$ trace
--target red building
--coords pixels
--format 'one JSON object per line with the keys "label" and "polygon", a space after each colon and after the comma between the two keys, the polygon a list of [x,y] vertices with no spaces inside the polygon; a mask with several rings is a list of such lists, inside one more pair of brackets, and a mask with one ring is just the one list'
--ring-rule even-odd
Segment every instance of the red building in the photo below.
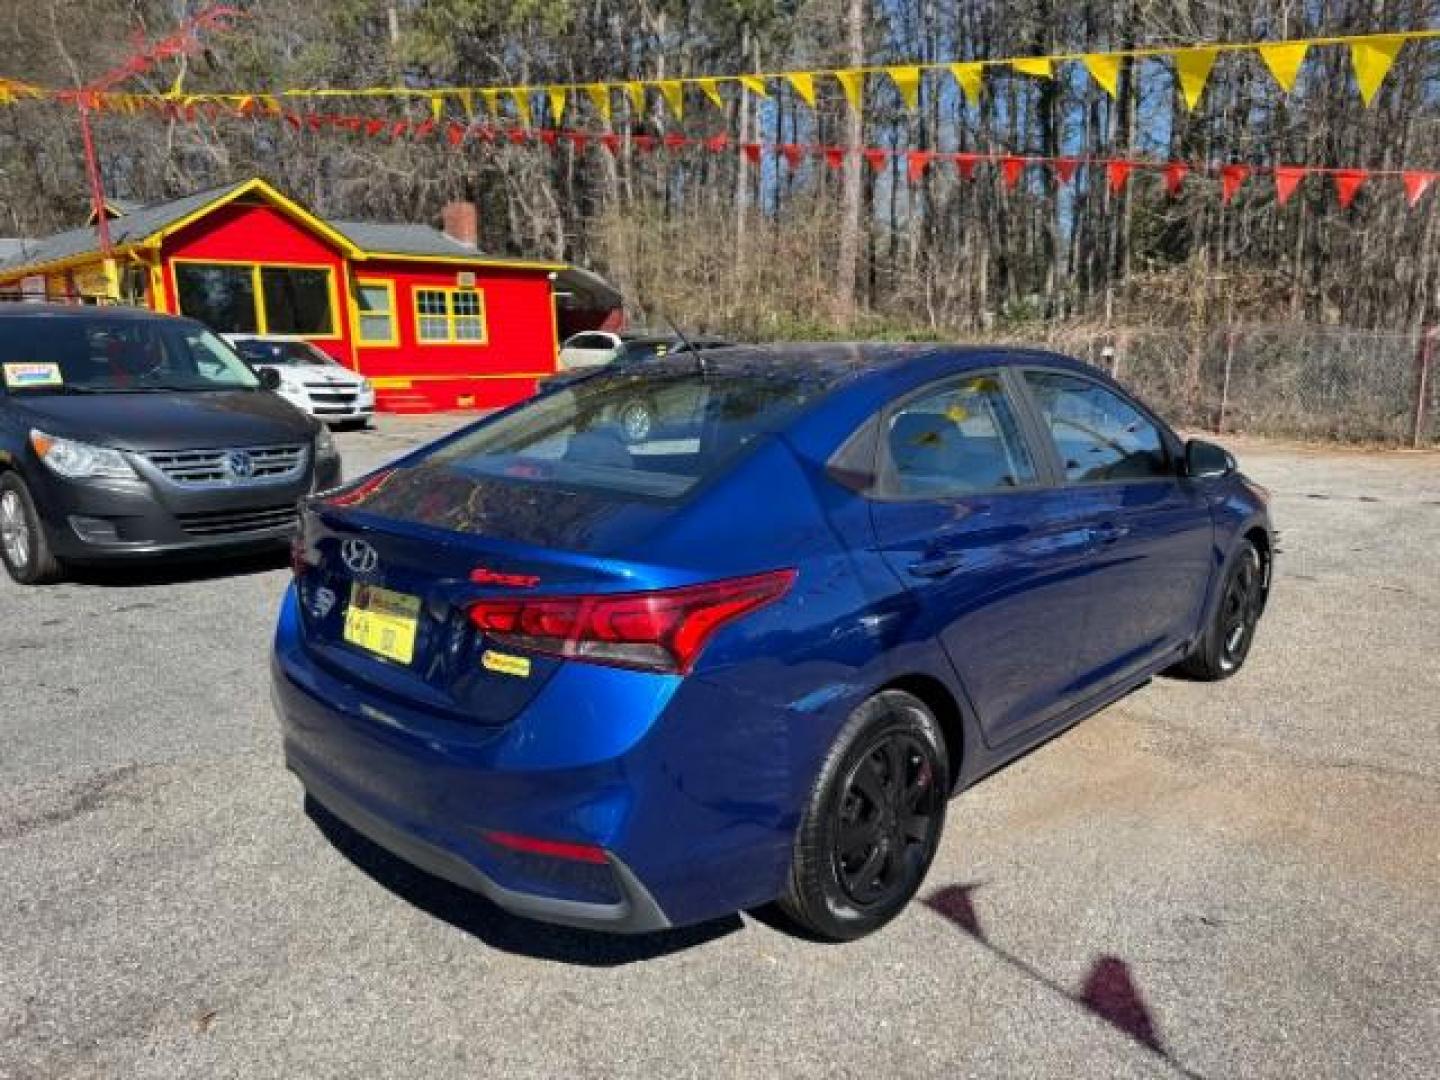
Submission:
{"label": "red building", "polygon": [[[103,258],[93,226],[26,243],[0,265],[0,290],[136,304],[200,319],[219,332],[307,340],[373,381],[381,409],[408,411],[494,408],[531,395],[538,377],[554,371],[560,328],[556,294],[583,296],[593,306],[594,286],[586,280],[567,290],[565,281],[578,273],[559,263],[487,256],[473,247],[473,206],[447,209],[447,224],[469,232],[470,243],[423,225],[325,221],[257,178],[137,210],[109,204],[112,256]],[[614,318],[614,311],[593,311],[575,311],[577,324]]]}

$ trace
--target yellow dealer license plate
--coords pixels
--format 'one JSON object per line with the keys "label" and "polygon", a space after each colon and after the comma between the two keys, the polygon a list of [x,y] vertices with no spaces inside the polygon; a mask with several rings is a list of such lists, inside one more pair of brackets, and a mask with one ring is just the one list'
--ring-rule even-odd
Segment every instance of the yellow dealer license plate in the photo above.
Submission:
{"label": "yellow dealer license plate", "polygon": [[420,598],[365,584],[352,583],[349,606],[345,615],[344,640],[397,663],[408,664],[413,660],[420,603]]}

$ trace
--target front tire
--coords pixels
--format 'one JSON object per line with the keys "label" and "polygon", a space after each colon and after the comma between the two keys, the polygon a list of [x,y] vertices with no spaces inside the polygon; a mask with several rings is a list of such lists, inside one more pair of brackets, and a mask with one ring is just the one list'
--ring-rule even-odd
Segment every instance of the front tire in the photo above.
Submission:
{"label": "front tire", "polygon": [[52,554],[48,540],[31,496],[23,480],[13,472],[0,473],[0,558],[12,579],[21,585],[39,585],[54,582],[61,577],[61,566]]}
{"label": "front tire", "polygon": [[1254,543],[1247,539],[1242,541],[1224,577],[1219,601],[1204,633],[1190,655],[1173,669],[1174,674],[1198,681],[1220,681],[1237,673],[1247,659],[1266,600],[1267,578],[1265,561]]}
{"label": "front tire", "polygon": [[823,763],[796,837],[789,883],[779,905],[792,920],[818,937],[836,941],[855,940],[883,926],[903,910],[922,884],[940,842],[949,792],[950,769],[944,740],[934,715],[917,697],[894,689],[873,696],[852,712]]}

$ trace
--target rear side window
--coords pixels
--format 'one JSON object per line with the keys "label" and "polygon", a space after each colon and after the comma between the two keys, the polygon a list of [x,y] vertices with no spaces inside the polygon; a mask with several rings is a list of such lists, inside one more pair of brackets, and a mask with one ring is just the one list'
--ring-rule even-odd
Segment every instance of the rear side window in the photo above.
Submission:
{"label": "rear side window", "polygon": [[1080,483],[1148,479],[1172,475],[1160,430],[1135,407],[1104,386],[1082,377],[1054,372],[1025,372],[1027,384],[1054,441],[1067,481]]}
{"label": "rear side window", "polygon": [[1021,486],[1036,482],[1036,470],[1012,409],[998,378],[992,374],[979,374],[953,382],[905,403],[890,416],[884,433],[891,467],[890,493],[911,498],[940,498]]}
{"label": "rear side window", "polygon": [[825,390],[825,383],[810,372],[780,370],[706,374],[687,368],[596,376],[539,397],[488,422],[453,443],[439,448],[429,460],[467,474],[502,477],[537,485],[586,488],[642,497],[671,498],[682,496],[703,479],[721,471],[758,438],[785,425],[805,403]]}

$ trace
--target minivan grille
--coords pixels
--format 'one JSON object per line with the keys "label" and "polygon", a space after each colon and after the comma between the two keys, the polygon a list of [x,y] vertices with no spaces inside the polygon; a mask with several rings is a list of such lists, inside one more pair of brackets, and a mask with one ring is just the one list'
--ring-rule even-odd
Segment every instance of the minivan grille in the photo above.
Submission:
{"label": "minivan grille", "polygon": [[226,536],[271,530],[295,525],[298,510],[294,504],[279,506],[238,510],[183,513],[175,515],[186,533],[193,536]]}
{"label": "minivan grille", "polygon": [[181,487],[243,486],[250,484],[285,482],[300,477],[309,458],[305,444],[279,446],[159,452],[146,453],[145,458],[163,473],[168,480]]}

